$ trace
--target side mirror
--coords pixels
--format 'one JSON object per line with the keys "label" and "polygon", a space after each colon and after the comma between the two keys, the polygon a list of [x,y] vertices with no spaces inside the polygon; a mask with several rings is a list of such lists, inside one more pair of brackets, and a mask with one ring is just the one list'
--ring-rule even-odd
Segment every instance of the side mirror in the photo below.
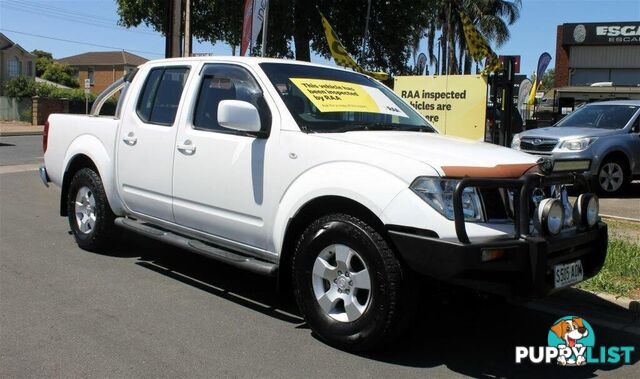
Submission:
{"label": "side mirror", "polygon": [[259,132],[261,129],[260,117],[258,111],[255,106],[248,102],[236,100],[221,100],[218,106],[217,119],[219,125],[226,128],[239,131],[248,132]]}

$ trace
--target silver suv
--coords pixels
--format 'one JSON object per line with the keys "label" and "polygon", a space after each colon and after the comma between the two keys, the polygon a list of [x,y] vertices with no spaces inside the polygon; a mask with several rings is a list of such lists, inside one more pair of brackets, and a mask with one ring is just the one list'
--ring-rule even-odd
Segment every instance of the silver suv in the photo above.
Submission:
{"label": "silver suv", "polygon": [[598,102],[587,104],[568,115],[553,126],[525,131],[514,136],[511,147],[529,153],[553,158],[555,170],[583,170],[592,174],[595,187],[601,194],[619,194],[635,178],[640,177],[640,101],[636,100]]}

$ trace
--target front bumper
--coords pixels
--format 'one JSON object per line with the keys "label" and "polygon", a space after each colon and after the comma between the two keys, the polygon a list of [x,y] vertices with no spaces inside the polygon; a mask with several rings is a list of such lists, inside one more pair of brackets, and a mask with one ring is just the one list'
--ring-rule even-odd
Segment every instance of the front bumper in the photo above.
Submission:
{"label": "front bumper", "polygon": [[[443,239],[428,231],[403,227],[388,226],[389,234],[399,253],[410,268],[420,273],[455,284],[500,295],[525,297],[542,297],[555,290],[554,265],[581,260],[583,268],[583,281],[598,273],[606,258],[608,235],[606,224],[599,222],[591,228],[569,228],[555,236],[543,236],[533,233],[531,225],[531,197],[534,189],[557,185],[570,184],[586,190],[590,187],[586,175],[574,173],[544,175],[540,174],[528,174],[516,179],[488,178],[465,178],[458,185],[453,195],[454,219],[457,240]],[[462,193],[466,187],[507,189],[513,192],[513,234],[505,237],[480,240],[468,236],[462,208]],[[493,251],[502,255],[495,259],[486,259]]]}
{"label": "front bumper", "polygon": [[[526,236],[516,239],[506,239],[479,241],[466,244],[458,241],[447,241],[406,231],[389,230],[390,235],[401,256],[410,268],[417,272],[454,284],[486,292],[507,296],[530,297],[542,297],[554,291],[554,265],[582,260],[585,280],[599,273],[605,259],[607,248],[607,225],[601,222],[592,229],[577,233],[570,231],[553,238]],[[504,256],[498,259],[482,262],[482,250],[497,250],[504,250]]]}

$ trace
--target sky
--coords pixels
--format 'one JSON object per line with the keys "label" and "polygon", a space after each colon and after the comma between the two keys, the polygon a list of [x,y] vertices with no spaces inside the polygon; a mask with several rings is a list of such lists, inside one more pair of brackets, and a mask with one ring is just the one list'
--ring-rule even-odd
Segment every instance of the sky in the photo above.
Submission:
{"label": "sky", "polygon": [[[164,54],[164,38],[158,33],[146,27],[127,29],[117,26],[118,14],[115,0],[0,0],[0,31],[27,50],[39,49],[51,52],[56,59],[89,51],[126,50],[149,59],[163,58]],[[616,21],[640,21],[640,0],[522,0],[521,18],[510,27],[511,39],[501,47],[494,47],[495,52],[502,55],[521,55],[521,73],[528,74],[534,71],[541,53],[548,52],[555,58],[556,26],[564,23]],[[199,53],[212,53],[216,55],[231,55],[231,48],[224,44],[199,43],[194,41],[193,51]],[[311,61],[334,64],[315,55]],[[426,44],[421,44],[422,52]],[[549,66],[554,67],[554,59]]]}

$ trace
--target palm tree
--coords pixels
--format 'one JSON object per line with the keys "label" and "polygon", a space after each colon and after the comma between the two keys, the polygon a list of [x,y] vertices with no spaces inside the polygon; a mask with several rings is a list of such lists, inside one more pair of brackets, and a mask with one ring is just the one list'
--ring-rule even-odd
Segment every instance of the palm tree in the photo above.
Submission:
{"label": "palm tree", "polygon": [[442,73],[470,73],[472,62],[467,47],[459,12],[460,9],[470,18],[478,30],[490,43],[492,42],[499,47],[509,39],[510,35],[508,26],[513,24],[520,17],[521,0],[433,0],[433,8],[426,10],[432,13],[428,23],[424,28],[427,39],[427,51],[431,64],[435,60],[434,47],[436,31],[440,30],[442,35],[439,62],[442,68]]}
{"label": "palm tree", "polygon": [[[463,10],[470,18],[480,33],[486,38],[489,43],[494,42],[496,47],[502,46],[510,37],[510,32],[508,26],[513,24],[520,17],[521,0],[508,1],[504,0],[465,0],[462,2]],[[465,48],[464,55],[464,73],[470,73],[471,67],[471,59]],[[466,46],[466,41],[462,33],[460,42]],[[459,29],[462,30],[462,25],[458,24]],[[461,56],[461,63],[463,59]]]}

